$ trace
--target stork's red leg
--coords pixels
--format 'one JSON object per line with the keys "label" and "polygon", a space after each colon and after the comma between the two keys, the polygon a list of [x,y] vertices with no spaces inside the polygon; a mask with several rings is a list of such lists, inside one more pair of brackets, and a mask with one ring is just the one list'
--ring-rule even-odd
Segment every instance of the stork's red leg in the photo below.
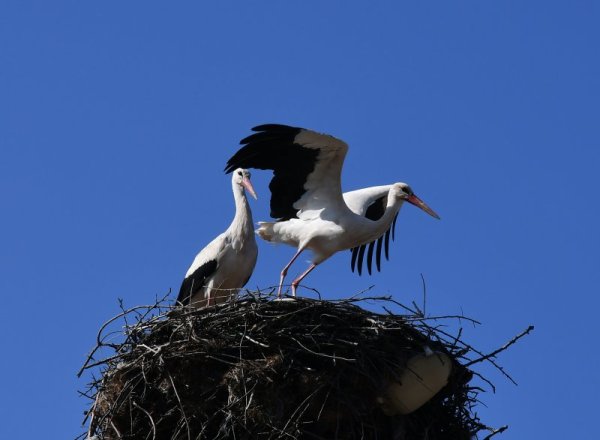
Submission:
{"label": "stork's red leg", "polygon": [[302,273],[299,277],[294,280],[291,285],[292,289],[292,294],[295,298],[296,296],[296,291],[297,287],[302,280],[303,279],[318,265],[312,263],[306,271]]}
{"label": "stork's red leg", "polygon": [[[285,266],[281,272],[280,277],[280,281],[278,289],[278,294],[277,292],[278,297],[282,297],[281,296],[282,287],[284,279],[287,274],[288,270],[293,263],[301,253],[304,249],[299,249],[295,254],[288,264]],[[295,292],[294,295],[295,297]]]}

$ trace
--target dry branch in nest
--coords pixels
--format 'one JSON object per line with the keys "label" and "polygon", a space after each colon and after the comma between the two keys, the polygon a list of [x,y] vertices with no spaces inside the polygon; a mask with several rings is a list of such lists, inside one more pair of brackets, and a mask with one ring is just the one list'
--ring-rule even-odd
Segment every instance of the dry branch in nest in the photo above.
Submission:
{"label": "dry branch in nest", "polygon": [[[480,388],[469,385],[474,372],[464,366],[483,360],[492,362],[495,355],[487,357],[442,329],[441,320],[461,317],[426,318],[417,310],[407,314],[375,313],[359,307],[361,301],[375,302],[385,307],[399,304],[386,297],[328,301],[302,298],[286,301],[274,301],[259,294],[248,293],[233,301],[201,310],[165,307],[160,304],[126,310],[117,317],[125,323],[124,341],[114,343],[106,342],[116,336],[103,326],[98,337],[98,344],[80,372],[101,368],[101,378],[93,380],[85,394],[93,404],[87,414],[88,432],[81,437],[104,439],[280,439],[469,439],[482,429],[497,433],[482,423],[473,411]],[[453,365],[447,385],[422,407],[408,415],[391,415],[385,404],[390,384],[398,381],[410,358],[423,352],[426,348],[449,356]]]}

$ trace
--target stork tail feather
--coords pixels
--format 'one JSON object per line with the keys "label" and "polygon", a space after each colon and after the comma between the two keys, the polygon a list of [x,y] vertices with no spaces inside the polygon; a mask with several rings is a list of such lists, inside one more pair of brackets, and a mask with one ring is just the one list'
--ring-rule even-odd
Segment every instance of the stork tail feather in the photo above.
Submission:
{"label": "stork tail feather", "polygon": [[263,239],[267,241],[272,241],[274,233],[273,228],[275,224],[276,223],[270,222],[258,222],[259,226],[257,230],[255,232]]}

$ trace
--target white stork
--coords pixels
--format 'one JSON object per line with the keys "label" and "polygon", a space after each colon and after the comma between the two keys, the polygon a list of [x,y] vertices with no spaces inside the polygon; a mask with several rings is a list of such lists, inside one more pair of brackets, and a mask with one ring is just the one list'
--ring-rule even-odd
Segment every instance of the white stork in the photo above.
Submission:
{"label": "white stork", "polygon": [[257,258],[258,250],[254,233],[254,228],[251,211],[245,194],[244,188],[256,199],[256,194],[250,180],[250,174],[247,170],[240,168],[234,171],[232,178],[232,187],[235,201],[236,211],[233,221],[227,230],[218,236],[197,254],[182,283],[177,300],[180,304],[201,307],[209,306],[213,300],[214,304],[223,302],[229,297],[236,294],[248,281],[254,269]]}
{"label": "white stork", "polygon": [[[337,252],[346,249],[358,249],[352,253],[364,253],[364,246],[377,241],[379,245],[378,256],[381,252],[381,239],[392,227],[394,220],[404,201],[411,203],[438,219],[438,215],[413,193],[412,189],[405,183],[397,183],[384,187],[374,187],[347,194],[346,201],[341,189],[341,174],[343,163],[348,147],[346,143],[331,136],[301,128],[275,124],[268,124],[252,128],[255,133],[240,141],[243,146],[229,160],[225,169],[227,174],[238,167],[274,170],[274,175],[269,186],[271,193],[271,216],[277,222],[259,222],[258,235],[268,241],[287,244],[297,247],[297,252],[281,272],[278,293],[280,297],[284,279],[291,265],[306,248],[314,252],[310,266],[291,283],[292,293],[295,297],[297,286],[315,267]],[[375,204],[376,208],[371,208],[373,215],[369,216],[369,207]]]}

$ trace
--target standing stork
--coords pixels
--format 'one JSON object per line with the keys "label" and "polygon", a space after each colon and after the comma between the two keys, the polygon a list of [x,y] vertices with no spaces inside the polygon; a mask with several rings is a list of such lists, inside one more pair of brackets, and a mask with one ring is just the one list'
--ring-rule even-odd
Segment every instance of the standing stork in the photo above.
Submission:
{"label": "standing stork", "polygon": [[258,235],[268,241],[288,244],[297,248],[297,252],[281,272],[278,293],[280,297],[284,279],[291,265],[305,249],[314,251],[311,265],[291,283],[292,293],[295,297],[297,286],[315,267],[337,252],[346,249],[358,249],[381,238],[391,227],[404,201],[411,203],[439,220],[438,215],[413,193],[412,189],[405,183],[396,183],[387,187],[384,193],[385,197],[377,209],[384,210],[369,218],[368,213],[369,207],[381,198],[377,189],[368,188],[348,197],[345,201],[341,188],[341,171],[348,148],[347,144],[332,136],[297,127],[275,124],[256,126],[252,130],[257,132],[239,141],[242,146],[228,161],[225,170],[227,174],[238,167],[274,170],[269,187],[271,191],[270,214],[277,222],[259,222]]}
{"label": "standing stork", "polygon": [[236,209],[235,217],[228,229],[217,237],[198,253],[186,274],[181,286],[177,301],[184,305],[190,305],[198,308],[211,305],[211,299],[216,303],[224,302],[228,297],[236,294],[248,281],[255,267],[258,251],[254,233],[252,215],[245,193],[244,188],[256,199],[256,194],[250,180],[250,174],[246,169],[238,168],[233,172],[232,185]]}

